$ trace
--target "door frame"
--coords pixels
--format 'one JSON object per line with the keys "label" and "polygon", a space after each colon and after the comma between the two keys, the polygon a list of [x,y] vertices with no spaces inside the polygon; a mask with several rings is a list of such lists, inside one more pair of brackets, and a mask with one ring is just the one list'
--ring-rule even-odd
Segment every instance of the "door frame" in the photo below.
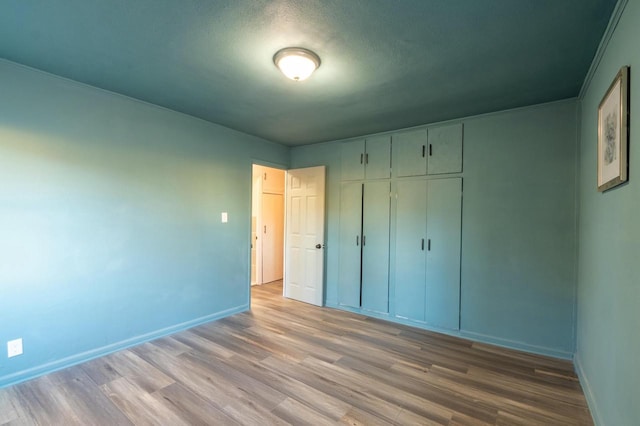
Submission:
{"label": "door frame", "polygon": [[[251,158],[249,166],[249,173],[250,177],[249,182],[249,191],[250,197],[248,221],[247,239],[250,243],[248,246],[248,254],[247,258],[249,267],[248,270],[247,278],[248,302],[249,308],[251,304],[251,244],[253,244],[251,232],[252,230],[252,220],[254,196],[253,191],[253,181],[254,183],[253,168],[254,165],[282,170],[285,172],[285,185],[286,183],[286,173],[289,168],[287,165],[280,163],[276,163],[254,158]],[[283,246],[283,260],[285,250]],[[286,220],[286,210],[285,212],[285,222]]]}

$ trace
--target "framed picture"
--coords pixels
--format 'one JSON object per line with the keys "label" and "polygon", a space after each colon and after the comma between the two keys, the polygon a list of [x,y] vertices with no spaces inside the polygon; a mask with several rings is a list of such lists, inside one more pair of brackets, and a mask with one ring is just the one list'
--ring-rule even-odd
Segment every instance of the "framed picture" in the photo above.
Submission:
{"label": "framed picture", "polygon": [[598,191],[603,192],[627,181],[628,177],[629,109],[629,66],[621,68],[603,98],[598,109]]}

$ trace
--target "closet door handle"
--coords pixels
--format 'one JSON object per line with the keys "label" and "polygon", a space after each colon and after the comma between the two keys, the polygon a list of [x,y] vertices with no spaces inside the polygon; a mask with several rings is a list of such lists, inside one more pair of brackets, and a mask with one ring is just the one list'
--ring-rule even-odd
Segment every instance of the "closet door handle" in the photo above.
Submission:
{"label": "closet door handle", "polygon": [[359,236],[356,236],[356,246],[359,246]]}
{"label": "closet door handle", "polygon": [[367,152],[365,155],[365,164],[368,164],[368,159],[369,157]]}
{"label": "closet door handle", "polygon": [[363,235],[362,238],[362,245],[365,246],[366,244],[366,236]]}
{"label": "closet door handle", "polygon": [[429,156],[432,156],[432,144],[429,144]]}
{"label": "closet door handle", "polygon": [[360,158],[360,164],[363,164],[363,159],[364,155],[365,154],[361,153]]}
{"label": "closet door handle", "polygon": [[421,241],[421,250],[424,251],[424,247],[425,249],[424,244],[425,242],[424,237]]}
{"label": "closet door handle", "polygon": [[425,145],[422,145],[422,156],[424,159],[425,155]]}
{"label": "closet door handle", "polygon": [[427,250],[430,251],[431,249],[431,241],[432,240],[428,239],[427,246]]}

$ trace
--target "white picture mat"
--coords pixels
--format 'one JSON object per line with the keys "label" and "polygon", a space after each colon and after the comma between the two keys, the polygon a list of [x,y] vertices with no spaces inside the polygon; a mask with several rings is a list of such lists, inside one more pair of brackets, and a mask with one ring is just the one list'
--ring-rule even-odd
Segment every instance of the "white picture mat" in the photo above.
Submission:
{"label": "white picture mat", "polygon": [[611,90],[606,100],[602,103],[599,129],[600,133],[599,137],[601,141],[606,141],[606,124],[607,117],[615,117],[615,145],[614,150],[615,154],[612,162],[605,161],[606,155],[607,144],[603,143],[599,144],[599,150],[598,154],[599,158],[598,164],[600,169],[598,183],[600,185],[613,179],[620,176],[620,121],[621,113],[620,109],[621,89],[621,82],[619,79]]}

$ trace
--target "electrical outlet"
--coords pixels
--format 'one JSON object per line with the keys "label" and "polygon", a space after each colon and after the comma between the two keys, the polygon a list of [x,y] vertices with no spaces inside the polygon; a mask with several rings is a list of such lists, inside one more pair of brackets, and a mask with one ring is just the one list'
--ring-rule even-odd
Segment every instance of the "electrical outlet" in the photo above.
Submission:
{"label": "electrical outlet", "polygon": [[17,339],[13,340],[7,342],[7,353],[9,358],[12,357],[20,355],[23,353],[23,345],[22,338]]}
{"label": "electrical outlet", "polygon": [[228,221],[228,213],[226,212],[222,212],[221,215],[221,222],[223,223],[227,223]]}

